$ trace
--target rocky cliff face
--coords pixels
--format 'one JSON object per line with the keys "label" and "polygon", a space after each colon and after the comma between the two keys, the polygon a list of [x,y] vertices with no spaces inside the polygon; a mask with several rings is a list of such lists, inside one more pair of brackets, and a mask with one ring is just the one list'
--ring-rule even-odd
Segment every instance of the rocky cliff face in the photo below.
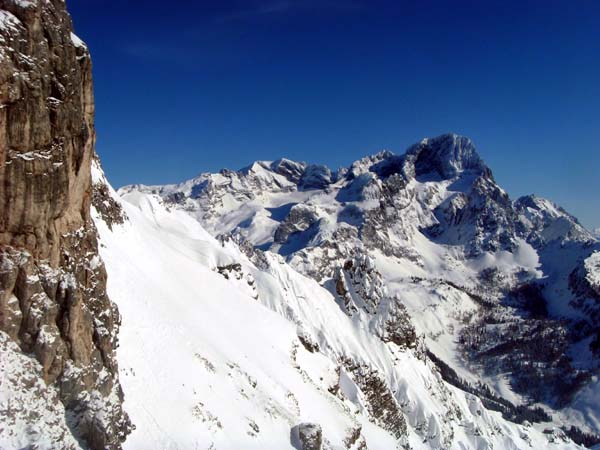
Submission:
{"label": "rocky cliff face", "polygon": [[[72,24],[63,0],[0,0],[0,330],[19,346],[22,352],[35,358],[41,366],[40,374],[45,384],[56,391],[66,411],[67,426],[73,435],[93,449],[119,448],[129,428],[128,420],[121,407],[122,399],[115,359],[119,313],[106,294],[106,272],[98,254],[97,233],[89,215],[92,198],[91,165],[95,156],[94,107],[90,55],[85,45],[72,33]],[[50,448],[62,445],[50,439]],[[0,430],[1,435],[11,430]]]}

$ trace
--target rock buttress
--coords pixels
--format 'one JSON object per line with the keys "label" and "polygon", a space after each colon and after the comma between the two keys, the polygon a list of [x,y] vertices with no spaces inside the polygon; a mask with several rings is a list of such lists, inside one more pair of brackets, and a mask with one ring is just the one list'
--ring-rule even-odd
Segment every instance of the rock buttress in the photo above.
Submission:
{"label": "rock buttress", "polygon": [[71,20],[63,0],[0,0],[0,330],[17,343],[25,354],[32,355],[41,364],[44,381],[57,390],[67,412],[67,422],[75,437],[83,441],[92,449],[119,449],[130,428],[129,420],[122,409],[123,396],[119,383],[115,354],[120,313],[106,295],[106,272],[98,253],[97,233],[90,216],[90,204],[92,197],[91,164],[95,154],[94,105],[90,56],[87,47],[73,34]]}

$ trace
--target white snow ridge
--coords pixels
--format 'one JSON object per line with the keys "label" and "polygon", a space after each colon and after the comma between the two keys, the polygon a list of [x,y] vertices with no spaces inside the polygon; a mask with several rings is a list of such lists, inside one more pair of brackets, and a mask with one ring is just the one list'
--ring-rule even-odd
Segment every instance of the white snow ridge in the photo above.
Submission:
{"label": "white snow ridge", "polygon": [[[360,160],[340,172],[285,160],[256,163],[241,171],[202,175],[181,185],[158,187],[132,186],[110,194],[128,216],[123,224],[107,224],[101,211],[93,211],[108,275],[108,293],[122,314],[118,357],[126,410],[136,427],[123,446],[127,449],[493,449],[577,449],[598,431],[598,407],[584,398],[597,398],[595,324],[580,317],[595,317],[595,239],[563,210],[532,197],[512,202],[498,186],[468,139],[450,135],[422,141],[401,157],[385,152]],[[94,183],[107,183],[98,165],[93,169]],[[581,335],[572,338],[570,324],[579,323]],[[539,351],[546,338],[552,351]]]}

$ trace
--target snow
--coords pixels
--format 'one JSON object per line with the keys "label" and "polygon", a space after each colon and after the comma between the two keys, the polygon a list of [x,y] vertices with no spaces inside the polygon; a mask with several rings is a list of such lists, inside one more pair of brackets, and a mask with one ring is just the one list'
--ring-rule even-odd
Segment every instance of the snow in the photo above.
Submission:
{"label": "snow", "polygon": [[587,428],[594,430],[600,429],[600,412],[597,410],[600,403],[600,380],[597,374],[588,385],[578,393],[570,406],[563,412],[564,418],[575,423],[587,424]]}
{"label": "snow", "polygon": [[[203,174],[184,183],[164,186],[131,186],[119,190],[126,197],[134,192],[159,195],[173,210],[182,212],[197,220],[211,236],[232,233],[258,248],[281,254],[283,261],[302,274],[315,278],[335,294],[335,286],[328,282],[331,273],[356,251],[365,252],[374,258],[389,296],[397,298],[407,307],[418,333],[424,335],[427,347],[466,380],[474,384],[483,382],[499,395],[515,404],[526,403],[528,399],[512,390],[510,373],[483,374],[480,367],[467,361],[457,341],[470,316],[481,316],[478,306],[467,292],[476,293],[491,302],[501,302],[502,296],[521,283],[540,283],[551,318],[586,319],[586,312],[572,304],[569,276],[575,267],[592,252],[591,235],[568,213],[552,202],[535,196],[524,197],[514,202],[487,176],[488,170],[469,140],[454,134],[418,143],[402,157],[386,151],[362,159],[330,176],[319,178],[313,189],[306,189],[302,182],[303,176],[330,172],[287,160],[257,162],[238,172],[225,170],[217,174]],[[376,214],[386,200],[386,210],[375,234],[384,244],[366,244],[361,228],[371,214]],[[390,174],[408,174],[406,185],[389,200],[385,181]],[[490,217],[491,228],[477,228],[481,218],[477,208],[494,202],[498,205]],[[361,313],[352,319],[375,333],[383,323]],[[292,315],[275,301],[267,305],[294,322],[302,314]],[[580,357],[590,352],[578,351],[574,361],[577,366],[594,367]],[[486,271],[497,276],[489,286],[481,280]],[[473,215],[463,222],[466,208],[474,205]],[[490,247],[496,251],[485,251],[485,239],[495,240]],[[434,236],[426,230],[439,226],[441,233]],[[413,177],[406,165],[412,157],[414,161]],[[287,236],[284,243],[275,240],[278,233]],[[352,294],[353,302],[359,306],[365,303]],[[270,296],[261,295],[259,287],[258,297],[262,303]],[[472,243],[477,251],[469,255],[469,247]],[[289,213],[300,212],[293,220]],[[575,356],[576,344],[569,353]]]}
{"label": "snow", "polygon": [[53,450],[57,448],[68,450],[80,449],[79,445],[72,435],[66,422],[65,408],[59,399],[56,389],[46,385],[42,377],[42,367],[36,360],[22,353],[20,349],[5,332],[0,331],[0,409],[3,413],[3,421],[0,425],[0,449],[35,448],[41,450]]}
{"label": "snow", "polygon": [[595,252],[584,261],[584,265],[586,273],[586,277],[592,286],[597,286],[600,290],[600,252]]}
{"label": "snow", "polygon": [[75,33],[71,32],[70,35],[71,40],[74,45],[79,48],[87,49],[87,47],[86,45]]}
{"label": "snow", "polygon": [[52,156],[50,151],[31,151],[27,152],[21,153],[16,153],[12,156],[27,161],[32,161],[36,159],[51,160]]}
{"label": "snow", "polygon": [[13,3],[23,8],[31,8],[37,6],[37,0],[12,0]]}
{"label": "snow", "polygon": [[522,239],[518,239],[516,251],[510,252],[502,250],[494,253],[488,252],[467,262],[467,266],[475,272],[479,272],[489,268],[497,268],[504,272],[516,271],[520,269],[529,272],[531,278],[541,278],[544,274],[539,270],[540,266],[539,255],[532,246]]}
{"label": "snow", "polygon": [[20,27],[22,27],[20,20],[7,10],[0,9],[0,31],[6,30],[7,31],[13,30],[14,31],[18,31]]}
{"label": "snow", "polygon": [[[137,428],[124,445],[126,449],[148,448],[291,449],[290,429],[304,422],[319,424],[332,448],[344,448],[343,439],[359,424],[369,449],[394,449],[400,445],[392,435],[372,423],[365,407],[366,398],[350,375],[340,368],[340,357],[345,356],[376,370],[388,383],[408,422],[408,443],[415,449],[435,448],[474,449],[488,444],[500,448],[526,448],[530,439],[534,448],[576,448],[571,444],[549,444],[543,433],[504,421],[498,413],[486,411],[477,399],[445,384],[433,369],[409,352],[399,351],[393,344],[385,345],[361,321],[347,316],[326,289],[295,271],[278,254],[266,253],[267,268],[259,270],[231,243],[223,247],[192,216],[178,209],[166,209],[161,198],[153,194],[124,192],[122,203],[129,220],[111,231],[96,213],[94,218],[101,237],[101,254],[108,272],[108,293],[123,314],[118,356],[126,408]],[[242,281],[227,279],[216,271],[217,267],[239,263],[243,281],[249,274],[256,284],[257,300]],[[297,337],[300,332],[310,335],[319,344],[320,352],[308,353]],[[340,371],[341,398],[328,392]],[[104,180],[97,166],[94,171],[95,182]],[[521,262],[535,263],[525,256]],[[282,206],[288,198],[276,200]]]}
{"label": "snow", "polygon": [[[232,259],[232,255],[220,254],[216,240],[209,237],[190,217],[182,215],[171,216],[150,198],[128,198],[137,205],[125,204],[131,223],[112,234],[99,223],[103,246],[102,254],[109,272],[109,296],[118,303],[123,318],[118,355],[126,401],[125,406],[137,428],[126,444],[126,448],[193,448],[196,444],[214,444],[222,448],[289,448],[289,428],[304,418],[321,423],[331,436],[351,425],[352,420],[339,405],[332,404],[327,395],[317,389],[307,389],[301,374],[290,364],[291,352],[296,340],[296,327],[261,305],[242,291],[237,291],[222,277],[209,268],[214,265]],[[261,432],[253,439],[247,438],[248,425],[251,421],[259,426]],[[297,413],[290,404],[290,392],[301,407]],[[181,228],[172,226],[176,217],[189,233],[181,234]],[[198,357],[210,362],[211,371]]]}

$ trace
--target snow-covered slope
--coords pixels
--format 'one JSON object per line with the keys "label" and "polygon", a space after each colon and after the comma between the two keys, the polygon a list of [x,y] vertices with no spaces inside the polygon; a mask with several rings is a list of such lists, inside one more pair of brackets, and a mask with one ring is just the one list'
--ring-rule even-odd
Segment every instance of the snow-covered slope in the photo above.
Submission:
{"label": "snow-covered slope", "polygon": [[168,208],[194,218],[215,238],[232,240],[248,251],[278,253],[291,267],[326,288],[345,315],[375,335],[392,340],[387,330],[401,310],[407,312],[430,355],[440,367],[447,367],[444,378],[465,389],[468,384],[476,394],[492,403],[500,398],[519,406],[545,410],[503,411],[512,420],[543,420],[547,414],[566,426],[573,424],[597,434],[600,412],[581,396],[594,386],[600,356],[599,297],[590,284],[596,270],[589,260],[600,244],[575,218],[551,202],[532,195],[513,201],[498,184],[469,139],[451,134],[421,141],[401,156],[385,151],[362,159],[335,173],[324,167],[290,161],[258,162],[237,172],[225,170],[217,174],[204,174],[182,184],[162,186],[130,186],[119,190],[122,195],[146,194],[159,196]]}
{"label": "snow-covered slope", "polygon": [[[109,189],[115,204],[121,203],[128,220],[109,227],[98,210],[95,218],[101,239],[101,253],[109,274],[108,291],[121,310],[122,322],[118,354],[126,408],[136,427],[124,448],[311,449],[308,437],[323,440],[323,448],[340,449],[444,448],[461,449],[500,448],[577,448],[560,430],[548,424],[515,424],[504,419],[500,412],[487,410],[478,397],[447,384],[426,354],[421,341],[410,335],[411,327],[401,308],[392,314],[403,327],[387,327],[387,335],[380,324],[365,322],[362,312],[351,316],[329,290],[294,270],[280,255],[237,245],[234,239],[214,239],[194,218],[175,208],[169,208],[158,195],[130,191],[120,199]],[[367,292],[385,294],[377,289],[362,289],[378,281],[367,260],[356,260],[354,270],[347,265],[343,270],[350,296],[357,300]],[[95,168],[96,183],[104,183],[101,172]]]}

